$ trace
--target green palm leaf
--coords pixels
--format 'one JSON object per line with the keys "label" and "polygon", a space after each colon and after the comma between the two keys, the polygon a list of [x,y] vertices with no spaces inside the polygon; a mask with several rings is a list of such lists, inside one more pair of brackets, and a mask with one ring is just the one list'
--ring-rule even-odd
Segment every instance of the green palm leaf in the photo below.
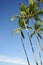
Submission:
{"label": "green palm leaf", "polygon": [[12,34],[13,36],[15,31],[17,34],[21,34],[22,38],[24,39],[25,38],[23,33],[21,29],[19,28],[14,29],[12,32]]}
{"label": "green palm leaf", "polygon": [[43,32],[40,32],[40,34],[43,34]]}
{"label": "green palm leaf", "polygon": [[23,28],[24,26],[24,20],[20,18],[19,17],[18,24],[19,26]]}
{"label": "green palm leaf", "polygon": [[16,18],[20,18],[20,16],[18,15],[14,16],[13,16],[9,19],[12,21]]}
{"label": "green palm leaf", "polygon": [[26,11],[26,5],[25,4],[21,4],[20,7],[20,11]]}
{"label": "green palm leaf", "polygon": [[39,23],[42,25],[43,27],[43,21]]}
{"label": "green palm leaf", "polygon": [[[30,29],[31,31],[32,27],[26,26],[28,30]],[[23,28],[25,29],[25,25]]]}
{"label": "green palm leaf", "polygon": [[40,28],[40,31],[43,31],[43,28]]}
{"label": "green palm leaf", "polygon": [[35,33],[35,31],[30,35],[31,39],[32,37]]}
{"label": "green palm leaf", "polygon": [[12,30],[12,34],[13,36],[15,32],[18,34],[20,34],[20,28],[15,28],[17,29]]}
{"label": "green palm leaf", "polygon": [[10,20],[13,21],[15,17],[16,16],[12,16]]}
{"label": "green palm leaf", "polygon": [[41,21],[41,18],[36,14],[35,13],[34,18],[36,21]]}
{"label": "green palm leaf", "polygon": [[21,35],[23,39],[25,38],[23,33],[21,29]]}
{"label": "green palm leaf", "polygon": [[39,12],[38,10],[38,14],[39,14],[43,15],[43,7]]}
{"label": "green palm leaf", "polygon": [[42,38],[42,37],[38,32],[37,35],[38,35],[41,40]]}

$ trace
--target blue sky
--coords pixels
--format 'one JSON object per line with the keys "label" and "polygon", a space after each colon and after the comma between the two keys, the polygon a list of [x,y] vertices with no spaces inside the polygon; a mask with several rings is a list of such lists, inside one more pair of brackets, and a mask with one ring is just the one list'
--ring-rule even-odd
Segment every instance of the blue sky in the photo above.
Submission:
{"label": "blue sky", "polygon": [[[21,42],[20,37],[19,39],[19,35],[18,37],[15,32],[14,36],[12,36],[11,32],[13,32],[11,31],[17,27],[17,18],[15,21],[11,22],[10,20],[11,16],[18,14],[19,14],[19,3],[25,3],[27,6],[28,2],[27,0],[0,0],[0,65],[23,65],[27,64],[26,58],[24,52]],[[30,44],[27,43],[29,43],[28,40],[28,36],[26,35],[26,31],[25,34],[26,37],[24,41],[27,51],[30,62],[30,64],[31,64],[35,65],[35,61],[34,60],[33,55]],[[40,63],[39,60],[40,62],[37,48],[37,45],[33,43],[36,43],[34,38],[34,36],[32,40],[33,44],[33,45],[35,48],[36,55],[38,60],[39,64],[40,65]],[[43,3],[41,3],[40,8],[43,6]],[[42,57],[42,61],[43,59],[43,54],[41,51]],[[19,41],[18,42],[18,40],[19,40]],[[42,41],[43,43],[43,40]],[[43,44],[42,43],[42,45],[43,45]]]}

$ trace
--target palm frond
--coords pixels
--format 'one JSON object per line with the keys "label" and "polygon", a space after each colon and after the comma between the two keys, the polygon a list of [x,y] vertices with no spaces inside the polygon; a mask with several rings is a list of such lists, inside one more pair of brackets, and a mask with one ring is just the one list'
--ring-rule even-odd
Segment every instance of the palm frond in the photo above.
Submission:
{"label": "palm frond", "polygon": [[39,10],[37,14],[39,14],[43,15],[43,7],[40,11]]}
{"label": "palm frond", "polygon": [[25,37],[23,33],[21,29],[21,35],[24,40]]}
{"label": "palm frond", "polygon": [[20,28],[15,28],[17,29],[12,30],[12,34],[13,36],[15,32],[18,34],[20,34]]}
{"label": "palm frond", "polygon": [[27,26],[28,29],[32,29],[32,27]]}
{"label": "palm frond", "polygon": [[[33,28],[28,26],[27,25],[27,29],[30,30]],[[23,28],[25,29],[25,25]]]}
{"label": "palm frond", "polygon": [[38,23],[34,23],[34,27],[36,32],[38,32],[40,29],[40,25]]}
{"label": "palm frond", "polygon": [[43,0],[40,0],[40,2],[43,2]]}
{"label": "palm frond", "polygon": [[42,25],[43,27],[43,21],[39,23]]}
{"label": "palm frond", "polygon": [[39,11],[38,13],[39,15],[43,15],[43,11]]}
{"label": "palm frond", "polygon": [[31,39],[34,34],[35,34],[35,30],[30,36]]}
{"label": "palm frond", "polygon": [[38,32],[42,35],[43,35],[43,32]]}
{"label": "palm frond", "polygon": [[43,0],[38,0],[38,2],[43,2]]}
{"label": "palm frond", "polygon": [[21,29],[19,28],[17,28],[12,31],[12,35],[14,35],[15,31],[17,34],[21,34],[21,35],[23,39],[25,38],[23,33]]}
{"label": "palm frond", "polygon": [[9,19],[12,21],[14,20],[15,16],[13,16]]}
{"label": "palm frond", "polygon": [[20,7],[20,11],[26,11],[26,5],[25,4],[21,4]]}
{"label": "palm frond", "polygon": [[42,37],[38,32],[37,35],[38,35],[41,40],[42,38]]}
{"label": "palm frond", "polygon": [[23,28],[24,26],[24,20],[21,18],[19,18],[18,23],[19,26]]}
{"label": "palm frond", "polygon": [[43,31],[43,28],[40,28],[40,31]]}
{"label": "palm frond", "polygon": [[41,21],[40,17],[38,15],[34,15],[34,19],[37,21]]}
{"label": "palm frond", "polygon": [[14,16],[13,16],[9,19],[12,21],[16,18],[20,18],[20,16],[18,15]]}

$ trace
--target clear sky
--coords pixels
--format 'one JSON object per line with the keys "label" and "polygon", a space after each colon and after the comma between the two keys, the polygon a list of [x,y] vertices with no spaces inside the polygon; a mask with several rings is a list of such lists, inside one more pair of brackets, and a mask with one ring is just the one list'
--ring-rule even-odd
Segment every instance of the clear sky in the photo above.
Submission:
{"label": "clear sky", "polygon": [[[11,16],[18,14],[19,14],[19,3],[25,3],[27,6],[28,2],[27,0],[0,0],[0,65],[26,65],[27,63],[26,59],[23,48],[21,42],[20,37],[19,39],[19,35],[18,37],[15,32],[14,36],[12,36],[11,32],[13,32],[11,31],[17,27],[17,18],[15,21],[11,22],[10,20]],[[26,31],[25,34],[26,37],[24,41],[28,55],[29,61],[30,59],[30,64],[33,65],[35,65],[35,61],[34,60],[33,55],[30,44],[28,41],[28,36],[26,35]],[[34,48],[35,48],[35,52],[37,57],[37,59],[39,63],[39,65],[40,65],[39,54],[38,55],[37,45],[35,41],[34,36],[32,40],[33,44]],[[41,3],[40,8],[43,6],[43,3]],[[42,57],[42,61],[43,59],[43,54],[41,51]],[[43,43],[43,39],[42,42]],[[42,45],[43,45],[43,44],[42,44]]]}

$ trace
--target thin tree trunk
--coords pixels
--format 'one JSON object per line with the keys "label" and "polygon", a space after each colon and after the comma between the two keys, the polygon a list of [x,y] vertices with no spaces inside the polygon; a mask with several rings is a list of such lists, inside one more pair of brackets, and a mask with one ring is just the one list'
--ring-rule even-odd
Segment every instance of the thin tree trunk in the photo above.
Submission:
{"label": "thin tree trunk", "polygon": [[43,51],[43,48],[40,42],[39,38],[36,40],[38,40],[38,44],[39,44],[41,50]]}
{"label": "thin tree trunk", "polygon": [[27,32],[30,42],[30,43],[32,50],[35,61],[36,65],[38,65],[38,62],[36,58],[36,53],[35,55],[34,49],[32,44],[31,39],[29,36],[28,30],[26,24],[24,20],[24,22],[25,28]]}
{"label": "thin tree trunk", "polygon": [[[31,41],[31,38],[29,37],[30,43],[32,50],[33,54],[36,64],[37,65],[38,65],[38,60],[37,62],[35,51],[34,53],[34,48]],[[29,32],[28,35],[29,36]]]}
{"label": "thin tree trunk", "polygon": [[28,65],[30,65],[30,64],[27,53],[25,47],[24,43],[23,42],[22,37],[20,37],[22,44],[24,50],[24,54],[25,53]]}
{"label": "thin tree trunk", "polygon": [[36,35],[37,42],[38,48],[39,55],[40,57],[40,61],[41,65],[42,65],[42,59],[40,51],[40,47],[39,44],[40,42],[38,36]]}

